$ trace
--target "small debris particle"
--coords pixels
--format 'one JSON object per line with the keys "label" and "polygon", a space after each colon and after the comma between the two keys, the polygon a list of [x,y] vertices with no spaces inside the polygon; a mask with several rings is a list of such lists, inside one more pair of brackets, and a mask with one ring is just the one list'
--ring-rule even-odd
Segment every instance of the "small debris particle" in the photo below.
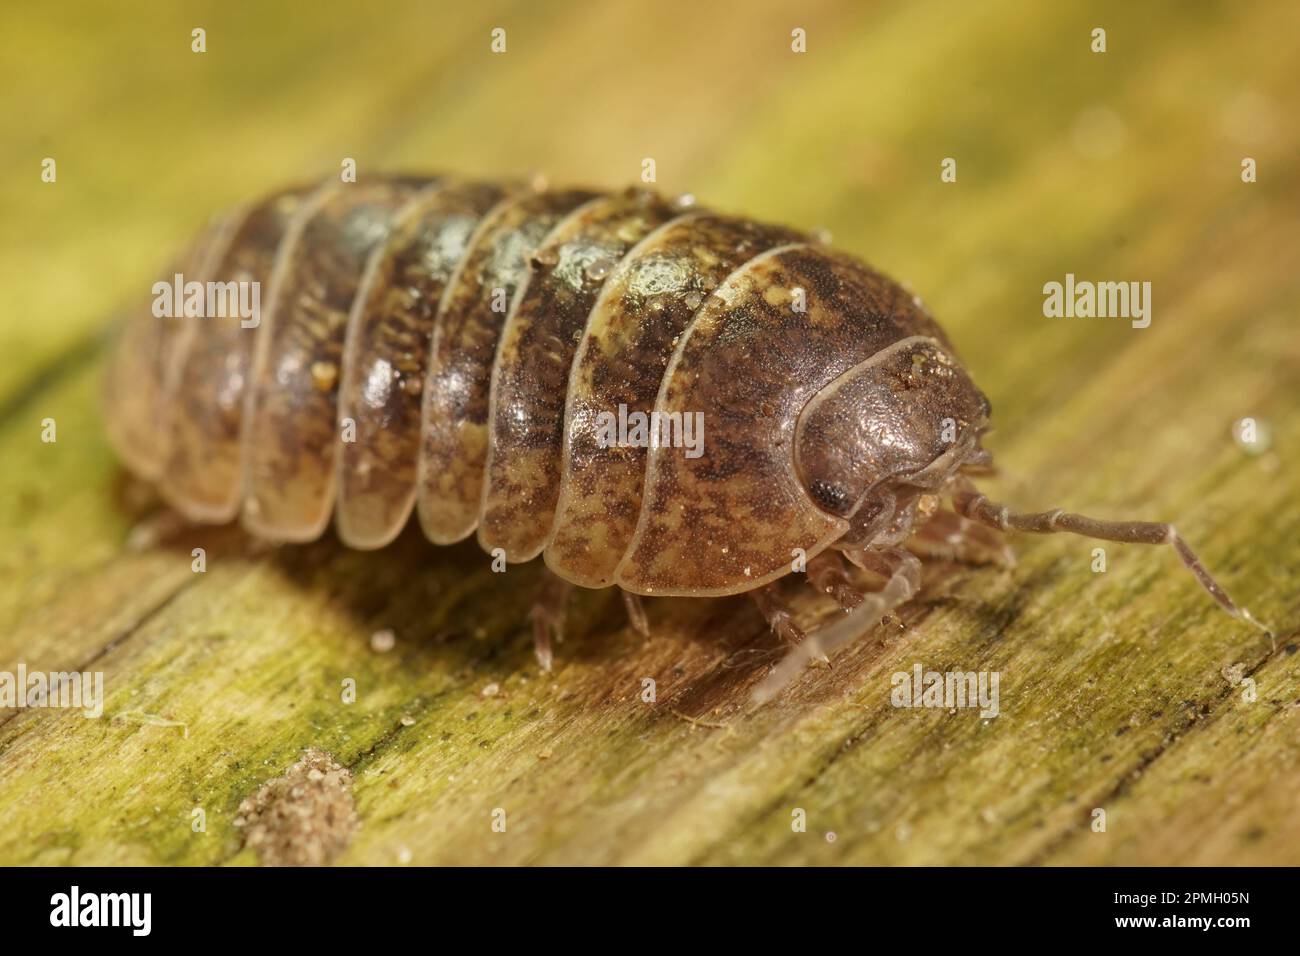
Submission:
{"label": "small debris particle", "polygon": [[691,725],[692,728],[701,727],[731,731],[732,729],[730,725],[723,723],[710,721],[698,718],[692,717],[676,709],[670,708],[668,712],[679,719]]}
{"label": "small debris particle", "polygon": [[553,756],[553,752],[551,748],[546,748],[538,753],[538,758],[542,760],[548,760]]}
{"label": "small debris particle", "polygon": [[332,390],[338,379],[338,368],[334,363],[326,361],[318,361],[311,364],[310,371],[314,385],[320,392],[328,392]]}
{"label": "small debris particle", "polygon": [[352,792],[353,774],[323,751],[312,747],[280,777],[267,781],[256,793],[242,801],[238,809],[237,826],[245,830],[245,845],[254,848],[262,864],[268,866],[316,866],[329,864],[347,847],[358,825]]}
{"label": "small debris particle", "polygon": [[601,258],[589,263],[584,270],[588,278],[594,281],[599,281],[605,279],[609,274],[616,263],[612,262],[610,259]]}
{"label": "small debris particle", "polygon": [[1221,673],[1225,680],[1232,686],[1238,686],[1242,682],[1246,666],[1242,663],[1236,663],[1222,669]]}
{"label": "small debris particle", "polygon": [[485,686],[480,693],[482,697],[487,698],[493,697],[498,695],[500,691],[500,686],[494,682]]}
{"label": "small debris particle", "polygon": [[413,726],[416,722],[415,718],[405,714],[400,720],[401,726],[408,727]]}
{"label": "small debris particle", "polygon": [[383,629],[373,633],[370,638],[370,646],[372,650],[378,653],[386,653],[392,650],[395,646],[396,641],[395,634],[391,629]]}
{"label": "small debris particle", "polygon": [[397,852],[397,858],[399,863],[403,865],[409,864],[413,858],[413,854],[409,847],[405,846],[400,846]]}
{"label": "small debris particle", "polygon": [[114,714],[112,719],[137,723],[150,726],[180,728],[182,732],[182,737],[188,740],[188,724],[183,721],[179,721],[139,710],[130,710]]}

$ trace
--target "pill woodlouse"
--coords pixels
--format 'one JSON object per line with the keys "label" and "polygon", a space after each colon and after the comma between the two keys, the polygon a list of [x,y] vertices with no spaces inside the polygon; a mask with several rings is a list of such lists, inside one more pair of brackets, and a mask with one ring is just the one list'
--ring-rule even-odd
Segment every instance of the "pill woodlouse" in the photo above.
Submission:
{"label": "pill woodlouse", "polygon": [[[1022,515],[985,499],[970,480],[992,464],[980,444],[990,410],[944,333],[910,293],[852,258],[794,230],[713,213],[639,189],[617,194],[435,178],[391,177],[283,191],[217,221],[184,256],[176,273],[219,293],[241,283],[267,289],[258,322],[202,314],[201,320],[160,317],[156,304],[126,322],[110,363],[107,385],[109,434],[122,459],[189,521],[242,523],[256,536],[290,542],[317,539],[334,516],[339,537],[349,547],[377,548],[394,539],[414,511],[427,538],[443,545],[471,536],[514,563],[543,556],[563,583],[623,589],[635,625],[645,628],[636,595],[717,596],[751,591],[772,626],[796,647],[757,691],[767,697],[806,662],[865,632],[918,589],[921,555],[984,556],[1000,554],[996,531],[1066,532],[1119,541],[1169,544],[1224,609],[1248,621],[1168,524],[1107,522],[1059,511]],[[603,429],[613,412],[703,417],[708,439],[694,458],[663,442],[611,442]],[[768,585],[799,568],[849,613],[805,638]],[[840,556],[884,580],[880,590],[865,594],[848,584]],[[535,617],[539,656],[548,667],[555,609],[543,605]]]}

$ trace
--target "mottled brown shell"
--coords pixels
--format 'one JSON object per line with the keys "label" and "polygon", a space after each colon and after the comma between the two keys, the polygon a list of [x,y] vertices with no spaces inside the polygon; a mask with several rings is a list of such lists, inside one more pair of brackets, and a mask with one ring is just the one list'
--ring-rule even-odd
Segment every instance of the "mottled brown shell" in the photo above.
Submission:
{"label": "mottled brown shell", "polygon": [[[194,281],[260,284],[260,322],[230,317],[158,318],[146,307],[122,329],[108,373],[109,434],[123,460],[191,521],[224,522],[239,514],[251,533],[281,542],[314,540],[333,519],[346,545],[375,549],[393,540],[415,511],[428,538],[446,544],[476,533],[483,548],[520,562],[542,555],[550,569],[576,584],[652,594],[712,595],[747,591],[790,572],[793,553],[812,556],[849,534],[868,499],[902,480],[923,486],[927,468],[958,468],[987,420],[987,404],[962,369],[943,333],[906,291],[858,262],[792,230],[675,205],[641,189],[610,195],[418,176],[284,190],[211,226],[173,270]],[[695,457],[678,447],[605,444],[601,420],[622,412],[703,417],[703,446]]]}

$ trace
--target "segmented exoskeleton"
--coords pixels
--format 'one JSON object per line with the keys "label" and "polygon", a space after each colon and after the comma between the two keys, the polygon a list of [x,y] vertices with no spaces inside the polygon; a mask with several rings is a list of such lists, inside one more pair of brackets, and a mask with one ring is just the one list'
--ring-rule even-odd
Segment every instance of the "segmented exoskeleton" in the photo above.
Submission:
{"label": "segmented exoskeleton", "polygon": [[[586,587],[620,586],[627,595],[710,596],[752,591],[770,622],[798,648],[759,690],[766,696],[804,662],[866,631],[919,587],[919,555],[999,557],[1005,549],[990,530],[1067,531],[1114,540],[1170,544],[1225,609],[1246,620],[1168,524],[1104,522],[1066,513],[1017,514],[982,497],[969,480],[991,464],[979,441],[990,411],[943,332],[912,295],[858,261],[798,232],[669,202],[644,189],[614,194],[445,179],[390,177],[283,191],[226,217],[204,233],[175,270],[187,282],[253,284],[261,290],[259,316],[167,318],[145,308],[123,328],[108,375],[110,437],[125,462],[186,518],[200,523],[241,519],[252,534],[286,543],[313,540],[334,520],[342,542],[356,548],[381,548],[398,534],[414,510],[428,539],[446,545],[476,533],[483,548],[518,563],[541,555],[560,579]],[[804,639],[767,585],[803,566],[850,614]],[[698,414],[704,426],[697,455],[664,441],[609,441],[611,418],[653,414],[668,426]],[[881,590],[864,595],[841,573],[839,554],[883,579]],[[548,620],[540,616],[538,653],[549,667]]]}

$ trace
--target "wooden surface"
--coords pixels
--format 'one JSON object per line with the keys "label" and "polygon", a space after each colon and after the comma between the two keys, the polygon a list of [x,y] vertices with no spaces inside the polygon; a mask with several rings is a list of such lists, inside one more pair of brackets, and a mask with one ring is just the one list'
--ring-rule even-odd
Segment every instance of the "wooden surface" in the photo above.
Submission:
{"label": "wooden surface", "polygon": [[[119,21],[102,5],[6,5],[0,31],[0,208],[0,355],[0,669],[102,670],[108,695],[102,720],[49,710],[0,711],[0,863],[257,863],[236,822],[240,803],[315,747],[351,770],[359,824],[339,863],[1300,863],[1300,695],[1297,456],[1300,433],[1300,142],[1296,4],[806,4],[796,16],[774,4],[528,4],[307,8],[153,3]],[[1018,541],[1014,570],[940,569],[921,599],[760,711],[746,712],[747,693],[781,652],[748,601],[650,601],[651,641],[633,636],[610,592],[579,593],[553,675],[538,674],[525,617],[538,570],[528,565],[497,576],[473,544],[439,550],[410,533],[382,553],[347,553],[333,540],[261,553],[233,529],[178,529],[152,548],[127,549],[127,534],[157,507],[127,483],[107,448],[97,401],[104,331],[114,313],[144,297],[161,264],[209,213],[287,181],[335,174],[344,156],[366,169],[425,168],[492,175],[543,170],[556,182],[619,186],[655,157],[660,187],[760,218],[817,228],[923,294],[992,401],[998,430],[988,442],[1003,470],[988,490],[1021,505],[1175,521],[1234,596],[1275,627],[1276,645],[1220,613],[1165,549],[1110,545],[1106,573],[1091,572],[1093,542],[1063,537]],[[1153,283],[1154,322],[1044,318],[1041,286],[1065,276]],[[999,672],[1001,715],[890,706],[891,674],[924,668]],[[837,612],[797,586],[790,597],[808,626]],[[1231,429],[1244,416],[1269,429],[1268,441],[1243,449]],[[371,650],[371,633],[394,630],[393,651]],[[507,28],[508,53],[488,52],[494,26]],[[190,52],[192,27],[208,29],[208,53]],[[1090,53],[1092,27],[1108,29],[1108,52]],[[958,159],[958,182],[940,183],[939,162]],[[808,53],[790,52],[793,27],[808,30]],[[44,156],[57,159],[57,183],[40,182]],[[1258,160],[1258,183],[1241,182],[1245,156]],[[191,572],[193,547],[207,549],[207,572]],[[57,421],[57,442],[40,441],[44,418]],[[344,679],[356,680],[356,703],[339,700]],[[643,678],[657,682],[657,701],[642,701]]]}

